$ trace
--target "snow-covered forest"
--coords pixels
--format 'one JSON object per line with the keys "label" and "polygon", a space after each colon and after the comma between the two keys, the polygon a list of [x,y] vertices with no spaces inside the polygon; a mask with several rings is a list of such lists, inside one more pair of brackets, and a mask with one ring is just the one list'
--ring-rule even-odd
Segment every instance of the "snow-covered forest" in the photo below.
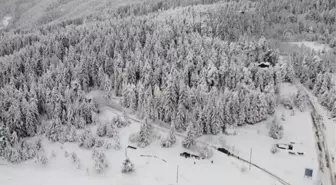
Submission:
{"label": "snow-covered forest", "polygon": [[[174,122],[175,129],[180,132],[186,131],[189,123],[193,122],[197,136],[204,134],[217,134],[223,131],[229,126],[239,126],[258,123],[274,113],[277,102],[276,97],[279,83],[284,81],[293,82],[296,75],[320,98],[322,103],[335,113],[336,109],[335,98],[336,94],[331,78],[335,70],[334,59],[330,56],[316,58],[312,55],[304,57],[305,53],[292,53],[293,66],[279,62],[279,54],[264,37],[255,40],[247,38],[252,34],[263,34],[260,25],[265,19],[263,11],[252,13],[252,20],[243,21],[249,17],[236,12],[242,4],[247,8],[256,8],[254,2],[246,3],[224,3],[219,6],[198,6],[169,10],[163,15],[150,12],[158,6],[175,6],[178,4],[167,3],[141,6],[128,6],[120,8],[110,19],[82,25],[77,21],[68,21],[58,25],[46,26],[30,31],[1,32],[1,69],[0,73],[1,85],[1,111],[0,120],[9,133],[15,132],[18,138],[33,136],[39,133],[68,132],[75,128],[82,128],[93,123],[92,112],[99,111],[93,102],[85,98],[85,94],[93,89],[101,89],[107,93],[107,98],[114,96],[122,96],[122,105],[139,114],[141,118],[147,117],[152,120],[158,119],[168,123]],[[272,65],[267,70],[259,68],[258,63],[268,62]],[[128,18],[127,14],[147,15]],[[113,18],[118,16],[123,18]]]}
{"label": "snow-covered forest", "polygon": [[[132,136],[132,140],[138,142],[140,147],[146,147],[151,143],[152,125],[159,120],[169,126],[170,131],[161,141],[161,146],[167,148],[176,144],[176,133],[186,134],[181,146],[188,148],[197,144],[195,139],[205,135],[219,135],[230,129],[259,123],[273,116],[269,136],[275,139],[281,139],[285,131],[276,115],[276,108],[281,104],[304,111],[308,105],[306,92],[301,88],[292,96],[286,97],[280,96],[279,89],[282,83],[301,83],[317,97],[320,103],[331,112],[331,117],[336,117],[336,87],[335,76],[336,68],[334,51],[336,31],[336,2],[325,0],[308,0],[304,1],[282,0],[252,0],[248,1],[190,0],[163,0],[154,2],[150,1],[106,10],[102,13],[24,29],[10,29],[0,32],[0,139],[0,156],[11,162],[20,162],[37,157],[42,163],[47,163],[47,158],[39,155],[43,150],[41,139],[25,140],[43,135],[51,142],[76,142],[80,147],[87,148],[104,145],[99,138],[103,137],[114,138],[115,148],[121,148],[119,129],[131,124],[128,114],[134,115],[142,121],[139,132]],[[291,29],[295,39],[325,42],[332,50],[324,53],[295,48],[285,54],[278,47],[284,31]],[[106,101],[117,100],[124,109],[124,116],[115,117],[112,123],[103,123],[98,119],[101,109],[95,101],[86,95],[95,89],[104,92]],[[93,157],[99,172],[108,167],[105,155],[95,151]],[[126,158],[123,172],[133,171],[133,164]],[[88,128],[93,125],[98,127],[95,134]],[[259,64],[268,64],[268,68],[262,68]],[[74,162],[79,163],[74,155]]]}

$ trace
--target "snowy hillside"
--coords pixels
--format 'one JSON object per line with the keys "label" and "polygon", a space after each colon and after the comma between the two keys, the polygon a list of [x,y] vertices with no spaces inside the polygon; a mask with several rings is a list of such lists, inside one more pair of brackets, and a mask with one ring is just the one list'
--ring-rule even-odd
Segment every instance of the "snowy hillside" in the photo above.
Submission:
{"label": "snowy hillside", "polygon": [[[0,184],[15,185],[24,183],[28,185],[45,184],[52,185],[65,184],[63,185],[80,184],[86,185],[99,184],[117,184],[130,185],[141,184],[159,185],[176,184],[176,177],[179,184],[191,185],[195,184],[200,185],[208,183],[216,185],[225,182],[230,182],[230,184],[244,184],[248,183],[253,184],[273,184],[277,181],[260,171],[255,169],[248,171],[248,165],[219,152],[215,152],[213,157],[208,160],[187,159],[180,157],[179,153],[187,151],[181,147],[181,138],[178,138],[176,146],[170,149],[161,149],[159,141],[155,141],[148,147],[143,149],[139,148],[136,150],[128,149],[127,154],[134,164],[135,168],[135,172],[128,174],[121,173],[121,165],[125,157],[125,147],[129,144],[128,137],[131,134],[138,131],[140,124],[133,122],[129,127],[120,129],[121,141],[122,148],[120,150],[110,149],[102,149],[107,157],[109,165],[108,169],[101,174],[97,174],[94,169],[93,159],[91,158],[92,150],[85,150],[73,144],[58,144],[42,141],[49,160],[48,165],[44,165],[31,161],[18,165],[14,165],[1,162],[0,173],[3,176],[0,179]],[[114,116],[116,111],[106,110],[101,113],[102,119],[108,119]],[[80,162],[80,166],[78,169],[76,164],[72,162],[71,157],[72,152],[76,153]],[[149,155],[156,156],[167,161],[165,162],[157,158],[145,157],[141,157],[141,155]],[[70,155],[65,158],[65,151]],[[52,152],[56,154],[52,158]],[[161,136],[166,134],[160,132]],[[177,176],[177,165],[178,167],[178,178]]]}
{"label": "snowy hillside", "polygon": [[336,2],[327,0],[308,0],[304,1],[278,0],[99,0],[0,0],[0,185],[57,185],[61,184],[106,185],[218,185],[226,184],[279,185],[336,185],[335,157],[336,147],[336,18]]}

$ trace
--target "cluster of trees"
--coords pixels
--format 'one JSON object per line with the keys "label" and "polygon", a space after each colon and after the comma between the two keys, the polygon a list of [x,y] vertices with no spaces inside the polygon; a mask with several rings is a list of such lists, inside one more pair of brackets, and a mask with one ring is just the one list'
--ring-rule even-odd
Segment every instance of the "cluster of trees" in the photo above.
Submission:
{"label": "cluster of trees", "polygon": [[[257,41],[242,38],[236,42],[228,42],[216,36],[210,37],[198,29],[199,25],[192,16],[193,12],[204,11],[200,8],[192,9],[185,8],[178,19],[159,15],[149,15],[97,22],[95,25],[58,27],[53,30],[44,27],[32,34],[21,31],[4,33],[1,39],[0,68],[1,106],[0,121],[13,132],[17,132],[19,137],[34,136],[37,132],[37,128],[41,124],[41,114],[52,120],[51,132],[56,133],[64,124],[76,128],[82,128],[93,122],[92,113],[98,111],[95,105],[83,95],[94,87],[104,90],[110,95],[123,96],[123,105],[139,113],[141,117],[147,116],[151,119],[158,119],[168,122],[175,120],[176,131],[185,131],[190,121],[196,122],[197,135],[220,133],[228,124],[235,125],[252,124],[265,119],[268,114],[273,114],[276,102],[275,97],[277,84],[282,81],[287,71],[277,64],[277,54],[269,47],[266,39],[262,38]],[[266,61],[273,65],[266,70],[259,68],[257,64]]]}
{"label": "cluster of trees", "polygon": [[[316,57],[314,53],[295,52],[291,54],[292,63],[284,65],[278,63],[278,55],[262,35],[269,37],[280,37],[285,29],[290,29],[306,38],[323,40],[332,44],[335,33],[335,2],[326,0],[310,0],[302,1],[282,0],[224,1],[216,5],[202,6],[189,6],[195,4],[213,4],[218,0],[210,0],[202,1],[165,0],[149,3],[125,6],[98,16],[87,17],[85,21],[81,19],[71,20],[30,30],[17,30],[0,33],[0,125],[5,129],[0,138],[5,138],[0,144],[0,155],[10,161],[17,162],[35,157],[41,147],[39,143],[28,143],[20,138],[44,134],[52,141],[71,142],[78,141],[80,145],[87,148],[104,146],[103,140],[94,137],[92,132],[88,130],[77,136],[76,128],[84,128],[90,124],[98,124],[97,135],[115,138],[115,148],[119,147],[120,143],[116,128],[128,125],[127,120],[115,119],[113,124],[99,124],[93,118],[93,114],[99,112],[97,106],[84,95],[93,89],[105,90],[108,99],[114,96],[122,96],[122,105],[145,119],[135,139],[142,148],[149,145],[152,139],[152,129],[151,120],[160,120],[171,124],[171,131],[162,141],[162,147],[171,147],[176,141],[175,132],[186,132],[187,137],[183,140],[182,145],[187,148],[194,146],[196,138],[204,134],[218,134],[228,127],[256,123],[266,119],[268,115],[274,114],[279,83],[285,81],[294,82],[295,77],[312,90],[322,104],[332,111],[332,115],[336,117],[336,93],[333,75],[335,71],[335,59],[330,55]],[[283,133],[283,128],[277,120],[272,122],[270,134],[273,138],[280,139]],[[302,111],[306,105],[304,90],[300,89],[292,102]],[[103,157],[99,157],[95,160],[98,172],[106,167]],[[134,165],[125,160],[123,172],[132,171]],[[257,65],[266,62],[270,63],[270,67],[265,69]],[[107,143],[105,147],[112,147],[111,143]],[[180,6],[184,8],[170,9]]]}
{"label": "cluster of trees", "polygon": [[38,154],[39,152],[43,150],[41,143],[41,140],[37,140],[31,141],[21,140],[17,135],[15,131],[11,133],[10,133],[9,129],[4,127],[0,127],[0,157],[2,157],[8,161],[14,163],[18,163],[26,160],[35,158]]}
{"label": "cluster of trees", "polygon": [[[293,82],[295,75],[304,83],[311,87],[325,105],[335,110],[335,99],[333,95],[331,75],[335,70],[331,65],[334,60],[330,58],[323,58],[321,62],[309,62],[316,60],[310,55],[303,60],[303,54],[297,53],[292,55],[295,73],[291,65],[279,65],[278,60],[278,53],[273,50],[266,39],[260,35],[272,35],[266,31],[275,24],[283,24],[288,20],[300,27],[301,23],[296,20],[302,14],[307,14],[315,10],[321,11],[324,6],[331,5],[321,24],[326,25],[332,34],[335,30],[329,15],[334,11],[334,4],[326,1],[304,1],[270,1],[260,0],[248,2],[239,1],[225,2],[211,6],[190,6],[187,2],[175,0],[121,7],[108,16],[93,16],[84,21],[68,21],[58,24],[45,26],[32,30],[18,30],[0,33],[0,123],[12,133],[16,133],[19,138],[36,135],[41,127],[51,140],[58,141],[62,138],[58,133],[65,133],[68,137],[65,141],[74,141],[75,128],[84,128],[89,124],[94,124],[93,113],[99,111],[94,103],[84,96],[93,89],[100,89],[107,92],[107,97],[122,96],[122,105],[139,114],[140,118],[157,119],[169,123],[174,123],[172,129],[180,132],[187,131],[188,139],[183,143],[187,147],[193,144],[195,138],[203,134],[216,134],[222,132],[226,127],[257,123],[274,114],[279,83],[283,81]],[[141,143],[145,146],[150,143],[144,130],[150,130],[150,125],[144,123],[140,132]],[[103,126],[97,131],[99,135],[113,135],[113,127]],[[271,63],[269,68],[261,68],[257,65],[264,62]],[[91,145],[87,137],[82,136],[82,145]],[[169,10],[182,4],[188,7]],[[167,142],[169,146],[174,137],[170,136]],[[242,6],[246,9],[246,13],[239,12]],[[310,20],[321,20],[307,15]],[[202,3],[212,3],[217,2],[209,0]],[[201,5],[202,1],[190,1]],[[46,120],[50,120],[51,124],[47,126]],[[297,106],[303,108],[298,100]],[[163,14],[159,10],[168,10]],[[256,35],[257,39],[249,38]],[[303,95],[298,94],[298,99]]]}
{"label": "cluster of trees", "polygon": [[329,52],[321,55],[314,52],[302,51],[297,51],[292,53],[291,57],[293,62],[296,76],[300,79],[301,83],[311,90],[316,97],[318,97],[319,102],[324,106],[330,111],[332,112],[332,116],[336,118],[336,93],[335,74],[336,70],[335,61],[334,55]]}

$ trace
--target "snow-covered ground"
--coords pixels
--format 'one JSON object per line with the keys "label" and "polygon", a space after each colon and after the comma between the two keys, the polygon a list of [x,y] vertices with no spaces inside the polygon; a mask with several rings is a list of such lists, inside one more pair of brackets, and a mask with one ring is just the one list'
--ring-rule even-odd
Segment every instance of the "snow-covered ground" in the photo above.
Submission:
{"label": "snow-covered ground", "polygon": [[[139,124],[133,122],[130,126],[120,130],[121,141],[123,148],[119,150],[110,149],[105,151],[110,165],[108,169],[101,174],[96,174],[93,169],[93,161],[91,158],[92,151],[79,148],[77,145],[68,143],[63,145],[58,143],[43,142],[44,147],[49,159],[48,165],[44,166],[40,164],[29,161],[22,164],[7,164],[3,162],[0,163],[0,184],[13,185],[23,184],[30,185],[71,185],[75,184],[88,185],[98,184],[103,185],[163,185],[176,184],[178,165],[178,184],[191,185],[198,185],[211,184],[213,185],[226,183],[239,185],[244,184],[250,184],[263,185],[276,184],[276,180],[264,173],[258,170],[254,170],[243,172],[242,169],[248,169],[247,165],[235,159],[218,152],[215,152],[212,159],[214,163],[209,160],[203,160],[187,159],[180,157],[180,153],[186,150],[181,147],[181,137],[174,147],[169,149],[161,149],[158,140],[153,142],[148,148],[134,150],[128,149],[127,155],[135,165],[135,172],[130,174],[121,174],[121,164],[125,158],[125,148],[129,143],[128,139],[129,135],[139,130]],[[71,162],[70,157],[65,157],[65,150],[69,153],[74,152],[76,153],[81,162],[81,166],[78,170],[76,165]],[[115,112],[107,109],[102,111],[101,116],[102,119],[111,119]],[[166,162],[160,160],[156,158],[141,157],[140,155],[153,155],[166,160]],[[56,157],[52,158],[50,152],[55,151]]]}
{"label": "snow-covered ground", "polygon": [[302,42],[290,42],[290,44],[301,46],[302,45],[307,47],[311,49],[316,51],[320,51],[324,50],[326,51],[330,50],[330,47],[329,46],[325,44],[321,44],[316,42],[304,41],[300,41]]}
{"label": "snow-covered ground", "polygon": [[[236,130],[237,134],[229,136],[224,136],[227,144],[235,154],[236,154],[247,160],[250,160],[250,152],[252,148],[252,162],[278,176],[291,184],[300,185],[317,184],[320,180],[318,161],[318,157],[316,151],[312,119],[311,120],[310,110],[302,112],[295,110],[295,116],[291,116],[291,111],[287,110],[280,106],[276,111],[277,116],[279,119],[284,112],[286,120],[282,121],[284,128],[284,134],[283,138],[279,140],[275,140],[269,137],[269,129],[272,118],[268,120],[258,124],[241,127]],[[272,146],[276,144],[289,144],[294,141],[293,148],[293,152],[303,152],[305,155],[290,155],[288,150],[280,150],[279,153],[273,154],[271,152]],[[297,90],[295,86],[287,83],[281,85],[280,90],[281,95],[289,95],[295,93]],[[311,179],[304,178],[305,168],[313,169],[313,178]],[[210,138],[204,136],[204,140],[215,142],[219,145],[220,144],[216,138],[218,136]]]}
{"label": "snow-covered ground", "polygon": [[2,23],[1,25],[0,23],[0,29],[2,29],[8,26],[9,25],[9,21],[13,18],[10,16],[5,16],[2,20],[1,24]]}
{"label": "snow-covered ground", "polygon": [[322,124],[323,122],[325,128],[321,130],[324,139],[323,143],[325,144],[326,148],[327,158],[328,156],[331,165],[329,168],[325,168],[325,172],[324,174],[327,178],[331,179],[335,184],[336,180],[336,168],[335,161],[332,161],[332,157],[336,157],[336,129],[336,125],[335,121],[331,120],[329,115],[329,111],[328,111],[323,107],[319,104],[317,98],[308,91],[307,92],[309,96],[309,97],[313,104],[315,109],[316,109],[317,114],[321,115],[323,119],[322,120]]}
{"label": "snow-covered ground", "polygon": [[[75,144],[67,143],[63,145],[58,143],[51,143],[45,140],[44,145],[49,158],[49,164],[45,166],[31,161],[16,165],[0,162],[0,172],[3,176],[0,180],[0,184],[13,185],[23,184],[32,185],[42,184],[55,185],[79,184],[86,185],[96,184],[107,185],[161,185],[182,184],[186,185],[223,184],[254,184],[258,185],[281,184],[266,173],[252,166],[250,172],[248,164],[214,150],[214,156],[209,160],[187,159],[180,157],[180,153],[185,151],[195,153],[181,147],[182,138],[178,136],[177,141],[173,148],[165,149],[161,148],[159,140],[154,141],[151,145],[145,148],[136,150],[128,149],[127,155],[135,165],[135,172],[128,174],[121,173],[121,164],[125,158],[125,147],[132,144],[128,140],[130,134],[139,131],[140,123],[133,120],[131,125],[120,130],[122,148],[118,150],[113,149],[105,150],[109,163],[109,168],[101,174],[97,174],[94,170],[94,164],[91,156],[92,150],[81,149]],[[249,160],[252,148],[252,162],[274,174],[291,184],[300,185],[318,184],[320,180],[318,161],[316,151],[312,120],[310,114],[310,110],[303,112],[295,111],[295,116],[291,116],[291,111],[279,106],[276,112],[279,119],[284,112],[286,120],[282,121],[285,131],[282,140],[275,140],[269,137],[268,133],[271,119],[254,125],[247,125],[236,130],[237,135],[202,136],[201,140],[220,147],[220,138],[224,138],[231,151],[244,159]],[[122,115],[116,102],[112,102],[112,106],[103,108],[99,116],[102,121],[111,119],[117,114]],[[275,144],[289,144],[294,141],[293,151],[305,153],[302,155],[290,155],[287,150],[281,150],[275,154],[270,153],[271,147]],[[280,91],[281,95],[289,95],[296,92],[296,86],[287,83],[281,85]],[[80,170],[69,158],[64,155],[65,151],[76,153],[81,162]],[[314,170],[312,179],[304,178],[304,171],[306,167]],[[97,90],[88,95],[95,99],[101,98],[101,93]],[[165,136],[166,129],[155,129],[160,135]],[[140,157],[140,155],[153,155],[159,158]],[[51,151],[56,151],[56,157],[51,157]],[[159,160],[163,158],[166,162]]]}

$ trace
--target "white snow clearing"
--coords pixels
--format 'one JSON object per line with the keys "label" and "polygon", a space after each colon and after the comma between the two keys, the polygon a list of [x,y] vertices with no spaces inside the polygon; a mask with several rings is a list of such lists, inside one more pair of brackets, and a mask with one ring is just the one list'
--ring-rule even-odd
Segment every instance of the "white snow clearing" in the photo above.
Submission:
{"label": "white snow clearing", "polygon": [[5,16],[2,20],[2,25],[0,25],[0,29],[2,29],[8,26],[10,21],[12,18],[11,16]]}
{"label": "white snow clearing", "polygon": [[301,41],[303,42],[288,42],[291,44],[299,46],[304,46],[309,48],[315,51],[319,52],[324,50],[327,51],[331,49],[328,45],[324,44],[322,44],[315,42],[305,41]]}
{"label": "white snow clearing", "polygon": [[[296,111],[295,116],[291,116],[291,112],[280,106],[276,111],[279,119],[284,112],[286,119],[283,123],[285,133],[283,139],[275,140],[269,137],[269,120],[253,125],[249,125],[235,129],[236,135],[203,136],[199,139],[219,147],[223,144],[219,139],[224,137],[226,145],[233,153],[246,160],[250,160],[250,152],[252,147],[252,163],[264,168],[268,173],[252,166],[250,171],[249,164],[214,150],[214,156],[208,160],[187,159],[180,156],[182,152],[198,153],[197,152],[184,149],[181,144],[183,134],[177,134],[177,143],[171,148],[160,148],[160,140],[156,140],[147,148],[127,149],[127,155],[135,166],[135,171],[130,174],[121,174],[121,165],[125,158],[125,148],[129,145],[135,146],[128,141],[129,135],[139,131],[140,125],[134,118],[130,126],[120,129],[121,144],[122,148],[118,150],[112,149],[104,150],[109,162],[109,168],[101,174],[97,174],[94,170],[94,164],[91,156],[93,151],[79,148],[76,144],[67,143],[63,144],[44,141],[43,143],[50,162],[46,166],[30,161],[17,165],[0,162],[0,172],[3,176],[0,180],[0,184],[13,185],[23,184],[30,185],[42,184],[55,185],[71,185],[75,184],[88,185],[94,184],[107,185],[169,185],[173,184],[194,185],[202,185],[206,184],[219,185],[225,183],[241,185],[242,184],[260,185],[281,184],[301,185],[318,184],[320,178],[312,122],[309,110],[302,112]],[[103,103],[99,117],[101,121],[109,121],[117,114],[121,115],[118,103],[109,104],[103,101],[98,101]],[[281,95],[288,95],[296,92],[296,86],[288,84],[282,84],[280,90]],[[281,146],[293,145],[293,150],[281,150],[275,154],[270,153],[271,147],[276,144],[282,144]],[[69,157],[65,157],[65,150],[69,153],[75,152],[81,163],[79,170]],[[304,178],[304,171],[306,167],[314,170],[312,179]],[[88,95],[93,99],[103,100],[101,92],[95,91]],[[163,136],[166,136],[167,129],[157,124],[156,132]],[[289,151],[303,153],[303,155],[291,155]],[[269,172],[273,174],[287,182],[286,183],[272,176]],[[52,150],[56,153],[56,157],[51,157]],[[156,158],[142,156],[147,155],[156,156]],[[95,132],[95,125],[91,129]]]}
{"label": "white snow clearing", "polygon": [[[285,180],[291,184],[300,185],[317,184],[320,180],[318,157],[316,151],[312,119],[311,120],[310,110],[302,112],[295,110],[295,115],[291,117],[291,111],[279,106],[276,111],[278,119],[284,112],[286,120],[282,121],[284,128],[284,137],[279,140],[275,140],[269,137],[269,129],[272,118],[264,122],[253,125],[249,125],[235,129],[238,134],[230,136],[224,136],[226,143],[232,152],[248,160],[250,159],[250,153],[252,148],[252,154],[251,161],[261,167],[266,169],[270,172]],[[280,95],[289,95],[297,91],[296,86],[286,83],[280,85]],[[270,149],[276,144],[290,144],[294,145],[292,150],[280,150],[278,153],[272,154]],[[218,145],[221,145],[217,136],[212,137],[203,137],[203,139]],[[304,178],[305,168],[313,169],[313,175],[312,179]]]}
{"label": "white snow clearing", "polygon": [[[247,184],[266,185],[273,184],[277,184],[276,180],[259,170],[253,169],[249,172],[247,164],[218,152],[215,152],[211,160],[186,159],[178,155],[186,150],[181,147],[181,138],[177,138],[177,142],[173,148],[167,149],[162,149],[158,140],[153,142],[149,147],[143,149],[139,148],[136,150],[128,149],[127,155],[135,165],[135,171],[130,174],[121,174],[121,165],[125,157],[125,147],[129,144],[128,140],[128,136],[133,133],[139,131],[139,124],[133,122],[130,126],[120,130],[121,141],[123,148],[119,150],[110,149],[105,152],[109,162],[109,168],[101,174],[97,174],[93,170],[93,161],[91,158],[92,151],[79,148],[77,145],[68,143],[63,145],[58,143],[53,144],[48,141],[43,142],[47,154],[50,162],[45,166],[29,161],[22,164],[6,164],[2,163],[0,167],[0,173],[2,176],[0,179],[0,184],[13,185],[23,184],[30,185],[42,184],[55,185],[71,185],[75,184],[88,185],[100,184],[101,185],[162,185],[177,184],[176,182],[178,177],[178,184],[191,185],[202,185],[206,184],[219,185],[225,183],[236,185]],[[70,154],[74,151],[81,162],[81,166],[78,170],[69,157],[64,156],[66,150]],[[102,119],[110,119],[114,115],[113,111],[107,109],[102,111],[101,116]],[[165,162],[156,158],[144,157],[140,155],[152,155],[165,160]],[[53,150],[56,154],[55,158],[50,157]]]}
{"label": "white snow clearing", "polygon": [[335,161],[331,158],[335,157],[336,139],[336,123],[329,119],[327,110],[319,104],[317,98],[314,96],[308,91],[306,92],[308,93],[311,103],[312,101],[312,107],[313,105],[316,112],[316,113],[322,117],[320,128],[321,128],[320,133],[323,139],[324,140],[320,141],[324,146],[325,148],[325,152],[323,149],[323,163],[329,163],[331,165],[327,168],[327,164],[325,166],[323,175],[327,178],[326,179],[329,183],[329,178],[332,184],[336,182],[336,168]]}

